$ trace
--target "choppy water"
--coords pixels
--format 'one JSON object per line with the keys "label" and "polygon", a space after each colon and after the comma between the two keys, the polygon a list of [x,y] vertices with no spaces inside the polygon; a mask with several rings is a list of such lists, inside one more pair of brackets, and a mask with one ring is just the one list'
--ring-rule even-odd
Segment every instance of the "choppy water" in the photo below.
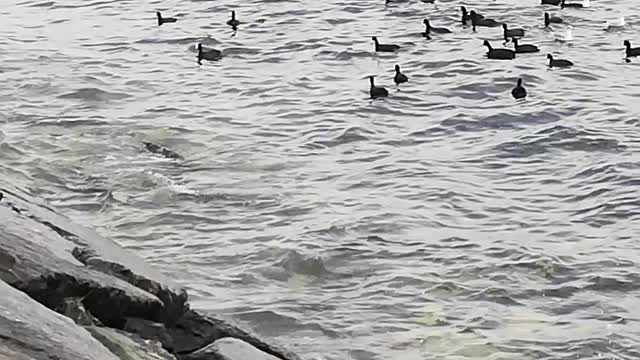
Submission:
{"label": "choppy water", "polygon": [[[235,317],[310,359],[635,359],[640,358],[640,243],[640,61],[624,63],[623,39],[640,46],[640,9],[634,0],[593,0],[591,9],[562,11],[554,6],[545,8],[573,23],[575,42],[555,43],[554,34],[541,28],[544,9],[534,0],[467,1],[468,8],[528,30],[524,41],[542,47],[542,54],[521,56],[514,62],[487,61],[481,41],[487,38],[500,47],[501,29],[481,29],[475,34],[457,24],[459,2],[443,1],[434,6],[415,0],[384,7],[381,1],[144,1],[29,0],[5,3],[0,10],[0,169],[3,178],[28,188],[77,220],[89,224],[137,252],[191,289],[194,306]],[[196,42],[224,50],[225,57],[217,63],[196,64]],[[420,35],[424,17],[455,32],[426,42]],[[185,160],[168,160],[144,150],[143,140],[161,144],[181,154]],[[403,47],[398,54],[372,54],[372,34]],[[390,99],[368,100],[368,74],[392,91]],[[571,70],[547,70],[545,54],[549,52],[577,63]],[[515,102],[508,93],[521,75],[531,96],[525,102]],[[397,91],[391,81],[396,62],[411,80]],[[244,23],[235,36],[225,24],[232,8]],[[156,27],[154,10],[180,18],[177,23]],[[624,13],[626,28],[604,32],[605,20],[613,20]]]}

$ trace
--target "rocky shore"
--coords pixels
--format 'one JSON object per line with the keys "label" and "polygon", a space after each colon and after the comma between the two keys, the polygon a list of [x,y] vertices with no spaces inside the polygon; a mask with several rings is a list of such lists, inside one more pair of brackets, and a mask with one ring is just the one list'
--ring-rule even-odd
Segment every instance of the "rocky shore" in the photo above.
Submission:
{"label": "rocky shore", "polygon": [[186,291],[173,283],[136,256],[88,228],[75,224],[43,202],[32,197],[27,192],[0,181],[0,192],[4,195],[0,202],[0,324],[0,360],[244,360],[300,360],[296,355],[261,340],[256,336],[230,323],[190,309]]}

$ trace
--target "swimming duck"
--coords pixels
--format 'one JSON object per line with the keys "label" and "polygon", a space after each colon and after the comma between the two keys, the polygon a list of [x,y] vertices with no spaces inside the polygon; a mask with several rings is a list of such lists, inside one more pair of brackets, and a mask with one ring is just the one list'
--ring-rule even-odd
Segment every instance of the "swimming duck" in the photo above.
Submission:
{"label": "swimming duck", "polygon": [[561,0],[542,0],[541,3],[543,5],[554,5],[556,6],[560,4],[561,2]]}
{"label": "swimming duck", "polygon": [[640,47],[632,48],[629,40],[625,40],[624,43],[623,43],[626,48],[625,52],[627,58],[632,57],[640,56]]}
{"label": "swimming duck", "polygon": [[161,12],[157,11],[156,13],[158,26],[160,26],[164,24],[165,23],[173,23],[177,22],[177,19],[172,17],[164,18],[162,17]]}
{"label": "swimming duck", "polygon": [[387,97],[388,95],[388,91],[383,87],[375,86],[374,83],[374,76],[369,76],[370,84],[370,94],[371,98],[383,97]]}
{"label": "swimming duck", "polygon": [[509,59],[513,59],[517,56],[516,55],[515,51],[507,49],[493,49],[488,40],[484,40],[484,41],[483,45],[487,47],[488,49],[487,57],[490,59],[501,59],[505,60]]}
{"label": "swimming duck", "polygon": [[538,52],[540,51],[538,47],[534,45],[529,44],[525,44],[519,45],[518,43],[518,39],[516,38],[512,38],[516,54],[517,53],[531,53]]}
{"label": "swimming duck", "polygon": [[522,80],[520,77],[517,81],[517,85],[513,88],[511,92],[512,96],[516,99],[522,99],[526,97],[527,93],[526,89],[522,86]]}
{"label": "swimming duck", "polygon": [[560,4],[562,9],[567,8],[585,8],[590,7],[590,0],[584,0],[580,3],[566,3],[566,0],[561,0],[561,4]]}
{"label": "swimming duck", "polygon": [[375,51],[378,52],[394,52],[399,49],[400,49],[400,46],[393,44],[379,44],[377,37],[373,36],[372,39],[374,41],[375,45]]}
{"label": "swimming duck", "polygon": [[[472,16],[468,13],[466,8],[465,6],[461,6],[462,18],[462,24],[466,26],[466,22],[472,20]],[[474,11],[473,13],[474,13],[476,17],[481,19],[485,17],[484,16],[480,14],[479,14]]]}
{"label": "swimming duck", "polygon": [[552,55],[548,53],[547,57],[549,60],[549,67],[569,67],[574,65],[571,61],[563,59],[557,59],[559,60],[554,59]]}
{"label": "swimming duck", "polygon": [[400,71],[400,66],[396,64],[395,67],[395,72],[394,81],[398,86],[401,82],[402,83],[408,82],[408,77]]}
{"label": "swimming duck", "polygon": [[225,23],[233,28],[235,28],[241,23],[236,19],[236,15],[235,11],[232,11],[231,14],[231,19]]}
{"label": "swimming duck", "polygon": [[505,42],[508,41],[508,38],[523,37],[524,37],[525,33],[524,29],[519,28],[515,29],[508,29],[508,25],[506,24],[502,24],[503,29],[503,33]]}
{"label": "swimming duck", "polygon": [[549,27],[552,23],[558,24],[563,23],[563,22],[562,18],[553,16],[553,17],[548,14],[550,13],[545,12],[544,14],[544,18],[545,28]]}
{"label": "swimming duck", "polygon": [[492,19],[482,18],[478,18],[475,13],[472,9],[471,13],[472,19],[471,18],[472,23],[473,31],[476,31],[476,27],[478,26],[489,27],[497,27],[501,25],[499,24],[502,24],[497,21]]}
{"label": "swimming duck", "polygon": [[222,55],[221,51],[214,49],[210,49],[204,50],[201,43],[199,43],[197,47],[198,51],[198,64],[202,65],[202,60],[215,61],[219,60],[222,56]]}
{"label": "swimming duck", "polygon": [[427,19],[424,19],[423,22],[425,24],[426,28],[426,33],[429,34],[432,32],[438,34],[442,34],[451,33],[451,31],[449,29],[441,27],[432,27]]}

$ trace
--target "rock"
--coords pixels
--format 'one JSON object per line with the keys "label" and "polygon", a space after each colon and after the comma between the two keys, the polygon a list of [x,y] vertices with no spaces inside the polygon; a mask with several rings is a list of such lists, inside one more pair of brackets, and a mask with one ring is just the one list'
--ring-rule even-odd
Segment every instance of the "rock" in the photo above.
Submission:
{"label": "rock", "polygon": [[[267,343],[228,322],[202,315],[189,309],[186,292],[147,265],[143,260],[129,253],[113,242],[98,235],[92,230],[77,225],[21,190],[0,181],[0,190],[5,195],[0,208],[0,280],[25,293],[45,307],[58,311],[91,330],[94,337],[98,338],[125,359],[148,359],[139,354],[149,351],[147,339],[156,341],[178,358],[182,359],[222,338],[234,337],[263,352],[282,360],[300,360],[297,356]],[[31,342],[20,343],[4,340],[11,339],[0,322],[0,360],[49,360],[46,348],[56,343],[31,348]],[[54,360],[100,360],[108,358],[90,355],[107,348],[99,344],[101,348],[85,352],[91,356],[58,356]],[[87,337],[94,342],[86,342],[86,346],[93,347],[96,342],[85,330],[83,337],[75,337],[73,331],[80,332],[80,327],[67,319],[76,329],[72,330],[73,344],[78,341],[77,347]],[[160,359],[173,359],[154,342],[151,353],[158,355]],[[26,319],[31,317],[30,313],[20,313]],[[4,292],[0,291],[0,302],[4,300]],[[45,338],[33,341],[47,342]],[[140,335],[135,336],[120,329]],[[108,328],[95,326],[102,324]]]}
{"label": "rock", "polygon": [[73,245],[46,226],[22,215],[15,213],[6,207],[0,207],[0,251],[0,274],[0,278],[12,286],[26,293],[37,301],[51,309],[62,308],[66,298],[73,297],[82,298],[84,307],[105,325],[117,328],[124,326],[126,317],[136,316],[158,321],[163,318],[163,303],[155,296],[120,279],[86,267],[72,256],[70,252]]}
{"label": "rock", "polygon": [[174,344],[172,338],[164,324],[150,321],[138,318],[127,318],[124,329],[125,331],[139,335],[141,338],[159,341],[165,349],[173,353],[174,349]]}
{"label": "rock", "polygon": [[86,326],[101,325],[98,319],[94,317],[85,309],[81,298],[68,298],[63,300],[63,302],[60,307],[56,309],[57,312],[73,320],[77,324],[81,326]]}
{"label": "rock", "polygon": [[241,340],[227,337],[218,340],[206,347],[191,354],[184,359],[188,360],[280,360],[280,359],[257,349],[249,344]]}
{"label": "rock", "polygon": [[182,156],[175,152],[163,146],[148,142],[143,142],[143,143],[148,151],[152,153],[160,155],[166,158],[177,159],[183,160]]}
{"label": "rock", "polygon": [[274,346],[266,343],[249,333],[228,322],[210,317],[202,315],[194,311],[190,310],[178,321],[175,328],[168,329],[174,341],[174,352],[178,357],[190,354],[220,339],[230,337],[242,340],[265,353],[269,354],[283,360],[300,360],[299,356]]}
{"label": "rock", "polygon": [[145,340],[135,335],[129,334],[125,332],[108,328],[94,326],[87,328],[92,335],[114,354],[118,356],[120,360],[176,360],[175,357],[162,348],[161,344],[157,342]]}
{"label": "rock", "polygon": [[0,336],[0,359],[23,360],[116,360],[119,359],[95,339],[84,329],[76,325],[69,319],[48,309],[35,301],[25,294],[0,281]]}
{"label": "rock", "polygon": [[[123,249],[112,241],[102,237],[92,230],[72,223],[68,218],[58,214],[43,203],[32,197],[22,190],[0,182],[0,188],[6,195],[5,201],[0,204],[0,209],[12,208],[14,212],[13,218],[23,220],[12,229],[0,228],[0,232],[16,231],[17,238],[26,236],[25,231],[19,232],[32,226],[37,228],[42,234],[40,238],[55,238],[57,245],[55,255],[68,260],[76,264],[82,263],[86,268],[90,268],[118,278],[140,289],[153,295],[163,302],[163,310],[159,314],[161,322],[172,324],[188,309],[186,291],[149,266],[145,261]],[[0,245],[0,278],[6,279],[13,274],[2,274],[2,250]],[[27,225],[24,229],[15,227]]]}

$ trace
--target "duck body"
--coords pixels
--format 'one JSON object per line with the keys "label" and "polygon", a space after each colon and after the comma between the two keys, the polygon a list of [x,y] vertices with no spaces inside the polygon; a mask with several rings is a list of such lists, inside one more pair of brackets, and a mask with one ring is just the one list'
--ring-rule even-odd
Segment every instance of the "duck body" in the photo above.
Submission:
{"label": "duck body", "polygon": [[471,13],[472,17],[471,22],[472,20],[473,31],[477,26],[488,27],[497,27],[501,25],[501,23],[495,20],[486,18],[479,18],[476,13],[472,10]]}
{"label": "duck body", "polygon": [[561,0],[561,1],[560,5],[562,9],[567,8],[583,8],[590,7],[590,1],[588,0],[584,0],[584,2],[580,3],[566,3],[566,0]]}
{"label": "duck body", "polygon": [[[462,14],[461,21],[463,25],[466,25],[467,21],[471,21],[473,17],[470,13],[468,13],[466,8],[465,6],[461,6],[461,10]],[[475,16],[477,18],[483,19],[484,17],[483,15],[479,14],[472,10],[472,13],[476,15]]]}
{"label": "duck body", "polygon": [[388,96],[388,91],[383,87],[375,86],[374,82],[374,78],[375,77],[371,76],[369,77],[370,81],[370,96],[371,98],[386,97]]}
{"label": "duck body", "polygon": [[520,45],[517,38],[513,38],[514,48],[516,53],[532,53],[539,52],[540,50],[537,46],[529,44],[524,44]]}
{"label": "duck body", "polygon": [[549,27],[552,23],[558,24],[563,23],[563,19],[559,17],[551,16],[550,16],[548,12],[547,14],[546,11],[544,15],[545,27]]}
{"label": "duck body", "polygon": [[561,0],[541,0],[541,4],[544,5],[554,5],[556,6],[561,4]]}
{"label": "duck body", "polygon": [[507,60],[515,59],[516,55],[516,52],[512,50],[508,49],[494,49],[486,39],[483,44],[483,45],[487,47],[488,49],[487,57],[490,59],[494,59]]}
{"label": "duck body", "polygon": [[235,11],[232,11],[231,14],[231,19],[226,22],[226,24],[234,28],[236,28],[241,23],[236,19],[236,15]]}
{"label": "duck body", "polygon": [[502,24],[503,28],[503,32],[504,40],[508,42],[508,38],[511,38],[524,37],[525,33],[525,30],[520,28],[514,29],[508,29],[508,25],[506,24]]}
{"label": "duck body", "polygon": [[377,37],[373,36],[372,39],[374,41],[375,47],[375,51],[378,52],[394,52],[401,48],[400,47],[400,46],[393,44],[380,44],[378,41]]}
{"label": "duck body", "polygon": [[554,59],[552,55],[548,53],[547,57],[549,60],[549,66],[550,68],[555,67],[570,67],[574,65],[571,61],[563,59]]}
{"label": "duck body", "polygon": [[222,56],[222,55],[221,51],[214,49],[210,49],[204,50],[201,43],[199,43],[198,46],[198,64],[202,65],[202,60],[215,61],[219,60]]}
{"label": "duck body", "polygon": [[159,11],[157,11],[156,14],[158,26],[160,26],[164,24],[165,23],[173,23],[177,22],[177,19],[175,18],[169,17],[164,19]]}
{"label": "duck body", "polygon": [[630,41],[626,40],[624,42],[626,56],[627,58],[631,57],[635,57],[640,56],[640,49],[639,47],[633,48],[632,49]]}
{"label": "duck body", "polygon": [[408,82],[408,77],[400,71],[400,67],[399,65],[395,65],[395,71],[394,82],[398,85],[402,83]]}
{"label": "duck body", "polygon": [[430,24],[429,20],[425,19],[423,21],[426,27],[426,33],[429,34],[432,32],[436,34],[443,34],[452,33],[449,29],[441,27],[432,27]]}
{"label": "duck body", "polygon": [[522,99],[526,97],[527,93],[526,89],[522,86],[522,80],[520,77],[517,82],[517,86],[513,88],[511,92],[512,96],[516,99]]}

